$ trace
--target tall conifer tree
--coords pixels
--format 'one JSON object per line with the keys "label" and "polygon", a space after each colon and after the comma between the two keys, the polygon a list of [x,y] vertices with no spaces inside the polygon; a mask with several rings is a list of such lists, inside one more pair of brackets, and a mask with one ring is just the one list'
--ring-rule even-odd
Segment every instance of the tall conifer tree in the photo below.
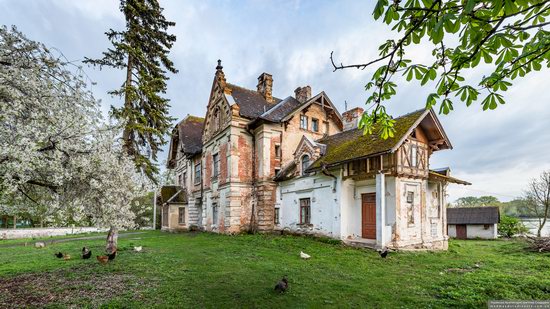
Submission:
{"label": "tall conifer tree", "polygon": [[126,19],[126,29],[121,31],[109,30],[106,34],[112,45],[99,60],[86,58],[84,62],[101,68],[105,66],[126,71],[126,79],[120,88],[110,91],[109,94],[124,97],[124,105],[120,107],[111,107],[111,115],[124,124],[123,137],[124,150],[133,158],[137,168],[142,170],[152,181],[158,172],[158,168],[155,163],[160,147],[166,143],[165,136],[171,128],[173,119],[168,114],[169,100],[162,96],[166,91],[167,72],[177,73],[173,63],[168,57],[169,51],[176,39],[175,35],[168,34],[166,30],[176,24],[168,20],[162,15],[163,10],[157,0],[121,0],[120,9]]}

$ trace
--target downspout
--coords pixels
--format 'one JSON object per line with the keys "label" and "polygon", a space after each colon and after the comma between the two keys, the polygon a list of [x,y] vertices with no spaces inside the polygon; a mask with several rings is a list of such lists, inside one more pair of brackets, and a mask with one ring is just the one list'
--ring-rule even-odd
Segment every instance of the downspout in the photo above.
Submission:
{"label": "downspout", "polygon": [[255,216],[257,199],[256,192],[256,172],[255,174],[256,166],[256,145],[255,134],[247,125],[246,130],[252,137],[252,204],[251,215],[249,225],[249,233],[256,233],[256,220]]}
{"label": "downspout", "polygon": [[332,190],[334,194],[336,192],[337,180],[337,176],[334,175],[329,172],[328,171],[326,167],[327,165],[324,163],[322,163],[321,168],[322,173],[327,176],[331,177],[334,179],[333,182],[333,186]]}

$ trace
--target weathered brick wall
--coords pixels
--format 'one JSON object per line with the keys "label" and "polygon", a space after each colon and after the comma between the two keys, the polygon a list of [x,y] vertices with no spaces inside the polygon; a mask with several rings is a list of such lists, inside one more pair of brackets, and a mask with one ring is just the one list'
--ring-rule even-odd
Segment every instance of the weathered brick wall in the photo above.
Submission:
{"label": "weathered brick wall", "polygon": [[204,166],[203,165],[204,177],[203,181],[204,185],[204,189],[208,189],[211,187],[212,169],[212,153],[206,151],[205,155]]}
{"label": "weathered brick wall", "polygon": [[227,174],[228,169],[227,150],[228,146],[227,143],[224,143],[219,146],[219,151],[218,153],[220,161],[219,181],[220,185],[222,185],[228,182],[228,172]]}
{"label": "weathered brick wall", "polygon": [[252,148],[246,137],[242,135],[238,137],[238,168],[238,177],[241,182],[252,182]]}

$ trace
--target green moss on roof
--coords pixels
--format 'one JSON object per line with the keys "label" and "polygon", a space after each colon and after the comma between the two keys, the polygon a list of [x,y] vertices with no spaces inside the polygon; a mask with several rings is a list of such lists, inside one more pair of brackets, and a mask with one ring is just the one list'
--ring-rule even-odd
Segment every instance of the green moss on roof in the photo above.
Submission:
{"label": "green moss on roof", "polygon": [[199,117],[190,115],[187,117],[188,121],[197,122],[201,123],[204,122],[204,118]]}
{"label": "green moss on roof", "polygon": [[388,152],[397,144],[415,123],[427,110],[422,109],[402,116],[395,119],[394,129],[395,129],[393,138],[384,139],[379,136],[379,129],[375,126],[370,134],[364,135],[362,129],[354,129],[330,136],[320,140],[318,142],[326,145],[327,149],[325,155],[316,161],[311,168],[314,169],[319,167],[323,164],[334,165],[340,162],[352,160],[367,157],[371,155]]}

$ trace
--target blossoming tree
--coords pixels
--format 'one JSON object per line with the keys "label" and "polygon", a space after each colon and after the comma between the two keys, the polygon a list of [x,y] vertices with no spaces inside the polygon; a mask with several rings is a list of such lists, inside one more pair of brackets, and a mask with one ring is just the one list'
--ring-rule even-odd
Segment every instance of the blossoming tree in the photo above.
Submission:
{"label": "blossoming tree", "polygon": [[[86,219],[98,226],[109,226],[116,237],[117,228],[133,226],[135,214],[131,210],[131,206],[146,184],[144,178],[137,173],[133,163],[123,151],[117,138],[120,134],[120,127],[103,121],[98,101],[94,99],[80,69],[56,55],[42,44],[30,40],[15,29],[1,27],[0,35],[0,204],[11,206],[14,200],[36,205],[37,209],[44,206],[58,217],[77,221]],[[110,243],[108,252],[117,244]]]}

